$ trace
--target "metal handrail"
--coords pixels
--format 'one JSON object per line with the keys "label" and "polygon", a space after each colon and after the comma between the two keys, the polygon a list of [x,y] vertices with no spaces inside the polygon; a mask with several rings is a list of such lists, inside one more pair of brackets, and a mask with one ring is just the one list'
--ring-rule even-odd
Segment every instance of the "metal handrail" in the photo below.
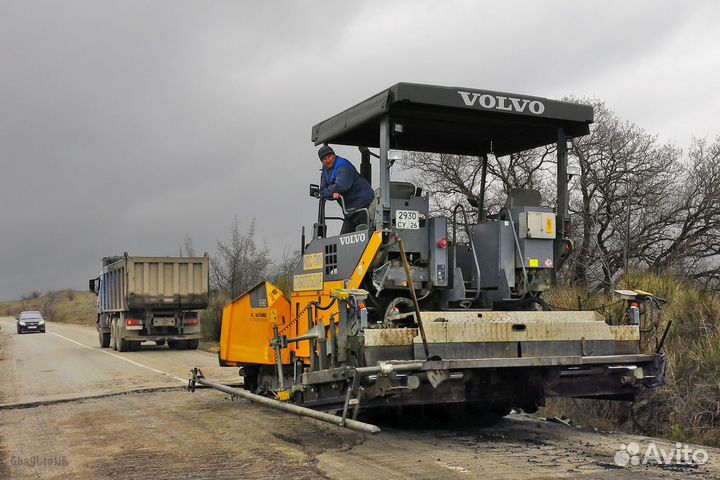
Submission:
{"label": "metal handrail", "polygon": [[338,201],[340,205],[344,216],[346,217],[350,214],[354,214],[358,212],[365,212],[366,218],[366,225],[368,225],[368,230],[370,227],[370,217],[368,208],[364,208],[356,209],[349,211],[346,210],[343,196],[339,194]]}
{"label": "metal handrail", "polygon": [[529,285],[528,280],[527,271],[525,267],[525,263],[519,243],[519,239],[512,216],[512,212],[508,207],[504,207],[508,214],[510,224],[512,229],[513,235],[518,257],[520,258],[523,273],[523,277],[526,293],[528,293],[529,289]]}
{"label": "metal handrail", "polygon": [[481,273],[477,256],[473,239],[468,227],[468,222],[465,209],[462,204],[457,204],[453,210],[453,230],[452,228],[453,236],[453,244],[455,247],[453,251],[453,268],[456,268],[456,250],[457,246],[456,241],[456,229],[457,223],[456,218],[458,209],[462,210],[465,223],[465,227],[474,261],[477,275],[477,287],[473,301],[477,301],[479,299],[481,291]]}

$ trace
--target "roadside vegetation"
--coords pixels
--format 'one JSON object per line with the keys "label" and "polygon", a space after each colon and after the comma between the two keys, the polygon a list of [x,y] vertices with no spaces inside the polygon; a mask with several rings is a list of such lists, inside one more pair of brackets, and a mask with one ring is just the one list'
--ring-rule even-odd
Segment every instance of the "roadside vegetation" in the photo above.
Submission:
{"label": "roadside vegetation", "polygon": [[[289,297],[291,275],[300,258],[300,251],[285,250],[279,260],[273,260],[269,249],[266,245],[258,243],[254,219],[243,234],[237,217],[231,225],[229,238],[225,240],[218,240],[216,255],[210,257],[210,300],[208,308],[201,315],[202,334],[207,342],[218,342],[220,338],[223,308],[233,300],[263,281],[268,280],[275,284]],[[185,241],[184,251],[188,256],[192,256],[192,242],[188,237]]]}
{"label": "roadside vegetation", "polygon": [[51,321],[88,325],[94,325],[96,318],[96,297],[93,293],[71,290],[58,290],[45,293],[35,292],[25,295],[19,300],[0,302],[0,316],[16,317],[20,312],[31,310],[39,311]]}
{"label": "roadside vegetation", "polygon": [[[634,271],[618,280],[617,287],[623,289],[641,289],[668,300],[661,310],[646,311],[641,323],[644,353],[654,351],[668,322],[673,322],[662,349],[668,358],[666,386],[651,390],[644,389],[635,403],[592,400],[552,399],[539,415],[571,418],[576,423],[607,430],[621,430],[645,435],[666,437],[679,442],[691,442],[720,447],[720,320],[720,297],[715,289],[696,285],[687,279],[673,275]],[[623,314],[624,306],[616,298],[599,294],[589,296],[582,288],[565,286],[554,290],[548,297],[552,305],[562,308],[576,309],[580,298],[588,309],[597,310],[613,323],[618,323]]]}

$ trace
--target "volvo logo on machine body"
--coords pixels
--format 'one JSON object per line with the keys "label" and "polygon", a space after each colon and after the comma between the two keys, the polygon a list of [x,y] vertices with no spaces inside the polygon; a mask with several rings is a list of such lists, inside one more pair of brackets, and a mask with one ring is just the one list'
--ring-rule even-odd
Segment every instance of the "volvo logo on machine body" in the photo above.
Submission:
{"label": "volvo logo on machine body", "polygon": [[466,106],[471,107],[476,106],[481,108],[522,113],[528,112],[533,114],[540,115],[545,111],[545,107],[544,103],[538,100],[532,100],[510,97],[479,92],[472,92],[458,91],[458,92]]}
{"label": "volvo logo on machine body", "polygon": [[338,237],[341,245],[347,245],[364,242],[366,241],[367,236],[366,232],[360,232],[358,233],[350,234]]}

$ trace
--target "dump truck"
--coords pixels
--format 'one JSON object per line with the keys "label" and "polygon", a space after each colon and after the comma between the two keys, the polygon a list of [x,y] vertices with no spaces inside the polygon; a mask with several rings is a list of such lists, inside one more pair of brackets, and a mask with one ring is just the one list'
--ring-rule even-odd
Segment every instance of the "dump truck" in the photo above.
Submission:
{"label": "dump truck", "polygon": [[[223,366],[240,368],[246,391],[317,411],[337,413],[343,426],[364,409],[423,406],[458,406],[500,418],[515,408],[534,413],[549,396],[602,399],[633,400],[640,389],[664,384],[665,359],[660,346],[653,352],[641,352],[641,331],[638,324],[610,322],[595,311],[555,311],[542,296],[556,281],[558,271],[573,252],[568,203],[568,140],[588,134],[594,111],[590,106],[538,97],[478,89],[399,83],[313,126],[311,136],[314,144],[355,146],[359,149],[361,175],[371,182],[374,156],[378,167],[375,200],[361,212],[366,221],[345,235],[330,235],[329,222],[343,219],[326,214],[327,200],[318,195],[318,185],[309,186],[318,211],[309,240],[302,232],[302,258],[293,275],[289,300],[276,285],[264,281],[233,301],[223,311],[219,361]],[[453,207],[451,216],[432,215],[429,196],[413,183],[391,180],[392,165],[410,151],[478,157],[482,168],[480,189]],[[487,167],[490,158],[509,155],[552,144],[557,151],[557,198],[548,203],[535,189],[511,190],[504,205],[495,211],[486,211]],[[191,381],[218,387],[196,370]]]}
{"label": "dump truck", "polygon": [[202,257],[150,257],[128,256],[126,252],[123,256],[111,256],[102,258],[102,273],[97,277],[89,280],[89,290],[98,295],[96,328],[100,347],[123,351],[138,351],[144,341],[154,341],[157,346],[166,344],[172,349],[197,349],[201,336],[199,312],[208,306],[209,267],[207,254]]}

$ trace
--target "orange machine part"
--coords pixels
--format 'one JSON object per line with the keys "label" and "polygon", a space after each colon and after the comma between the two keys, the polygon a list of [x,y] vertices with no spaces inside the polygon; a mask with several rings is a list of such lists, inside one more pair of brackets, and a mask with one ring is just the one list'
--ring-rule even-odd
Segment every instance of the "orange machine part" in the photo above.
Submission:
{"label": "orange machine part", "polygon": [[[220,344],[220,361],[242,364],[263,364],[272,365],[276,364],[275,353],[270,344],[274,336],[273,327],[277,325],[281,331],[291,321],[290,314],[290,304],[283,294],[282,290],[269,282],[263,282],[236,299],[223,310],[222,326]],[[295,347],[291,346],[281,352],[283,364],[290,364],[290,352]]]}

